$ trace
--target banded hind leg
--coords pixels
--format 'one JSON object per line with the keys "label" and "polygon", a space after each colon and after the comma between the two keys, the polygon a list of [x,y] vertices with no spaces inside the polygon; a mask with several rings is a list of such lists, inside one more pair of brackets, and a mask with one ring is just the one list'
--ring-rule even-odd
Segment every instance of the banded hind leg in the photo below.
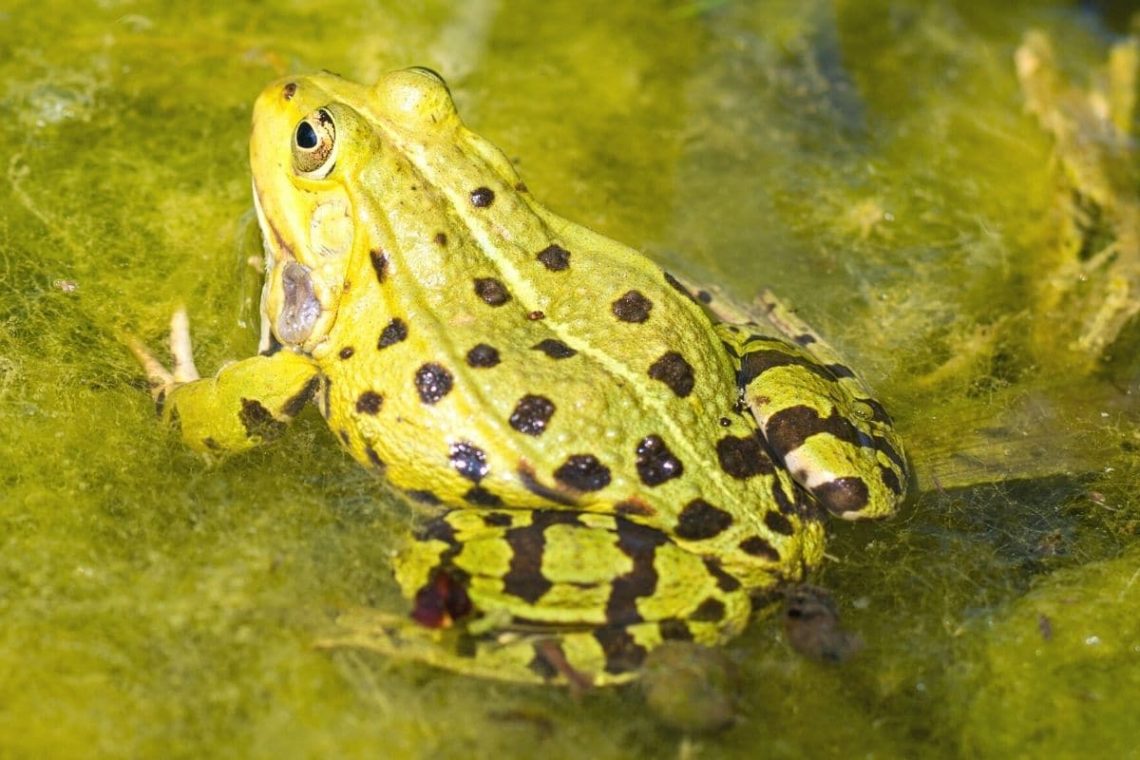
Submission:
{"label": "banded hind leg", "polygon": [[647,653],[665,641],[678,640],[712,647],[741,632],[753,607],[748,592],[719,566],[679,547],[665,533],[618,516],[557,510],[503,510],[459,509],[431,520],[396,561],[397,580],[414,605],[409,618],[370,611],[353,612],[337,621],[342,633],[321,643],[326,646],[358,647],[473,675],[511,681],[596,686],[623,682],[635,678]]}
{"label": "banded hind leg", "polygon": [[724,296],[718,289],[687,286],[716,321],[715,328],[737,364],[740,389],[770,445],[798,483],[810,492],[828,511],[846,519],[882,517],[893,513],[905,496],[908,474],[904,451],[888,414],[863,382],[824,339],[767,290],[761,293],[752,306],[744,306]]}

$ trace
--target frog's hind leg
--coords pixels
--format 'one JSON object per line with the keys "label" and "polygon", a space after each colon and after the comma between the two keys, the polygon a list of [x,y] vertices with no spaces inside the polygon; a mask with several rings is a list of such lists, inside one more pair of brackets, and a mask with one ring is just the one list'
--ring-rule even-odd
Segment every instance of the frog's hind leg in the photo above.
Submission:
{"label": "frog's hind leg", "polygon": [[634,679],[647,653],[667,639],[713,646],[740,632],[751,614],[752,601],[739,582],[714,563],[679,548],[665,533],[615,515],[579,513],[567,510],[461,510],[452,511],[427,523],[396,562],[397,580],[413,602],[412,616],[402,618],[366,611],[343,617],[338,623],[344,634],[321,643],[364,648],[473,675],[521,682],[600,686]]}
{"label": "frog's hind leg", "polygon": [[665,641],[676,640],[693,642],[697,637],[693,630],[716,628],[712,623],[690,623],[688,627],[651,622],[577,630],[546,626],[542,629],[506,631],[476,635],[462,628],[429,629],[406,617],[368,609],[356,609],[341,615],[337,620],[338,632],[317,642],[317,647],[330,649],[353,648],[376,652],[395,659],[413,661],[471,676],[512,682],[568,686],[579,689],[620,684],[636,679],[648,652]]}
{"label": "frog's hind leg", "polygon": [[730,301],[714,288],[696,288],[696,297],[717,321],[716,330],[737,364],[739,386],[767,441],[797,481],[833,514],[849,519],[886,516],[894,512],[905,495],[908,476],[903,450],[888,413],[828,343],[768,291],[761,292],[754,307],[743,307]]}

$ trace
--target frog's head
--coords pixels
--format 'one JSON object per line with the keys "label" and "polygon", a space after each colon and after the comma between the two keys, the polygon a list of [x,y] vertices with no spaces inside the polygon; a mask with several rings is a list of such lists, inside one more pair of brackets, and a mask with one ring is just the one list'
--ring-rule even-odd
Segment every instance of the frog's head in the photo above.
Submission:
{"label": "frog's head", "polygon": [[377,231],[385,224],[374,202],[399,169],[395,160],[406,161],[405,152],[414,151],[420,135],[438,136],[459,127],[459,120],[445,84],[439,76],[427,69],[415,68],[386,74],[374,87],[364,87],[329,73],[284,78],[266,88],[255,103],[250,153],[255,203],[264,243],[266,277],[261,300],[263,350],[269,346],[271,333],[283,344],[311,352],[327,338],[348,285],[348,274],[377,244]]}

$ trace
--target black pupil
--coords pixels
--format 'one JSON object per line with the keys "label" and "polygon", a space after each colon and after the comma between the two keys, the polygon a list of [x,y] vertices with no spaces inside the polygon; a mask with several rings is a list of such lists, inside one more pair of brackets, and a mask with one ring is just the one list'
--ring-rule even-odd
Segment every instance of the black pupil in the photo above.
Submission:
{"label": "black pupil", "polygon": [[306,150],[314,148],[318,145],[319,140],[316,131],[308,121],[302,121],[298,126],[296,132],[296,142],[299,147]]}

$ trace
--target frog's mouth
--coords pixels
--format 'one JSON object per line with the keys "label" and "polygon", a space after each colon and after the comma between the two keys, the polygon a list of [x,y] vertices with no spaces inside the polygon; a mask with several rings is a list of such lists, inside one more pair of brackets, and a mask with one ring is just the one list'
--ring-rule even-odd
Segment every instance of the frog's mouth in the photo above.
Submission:
{"label": "frog's mouth", "polygon": [[261,332],[259,348],[263,353],[272,349],[274,338],[287,345],[302,347],[327,332],[328,325],[319,325],[322,316],[331,312],[323,304],[310,268],[296,260],[294,250],[265,214],[256,184],[253,185],[253,197],[262,237],[265,260],[265,277],[261,297]]}

